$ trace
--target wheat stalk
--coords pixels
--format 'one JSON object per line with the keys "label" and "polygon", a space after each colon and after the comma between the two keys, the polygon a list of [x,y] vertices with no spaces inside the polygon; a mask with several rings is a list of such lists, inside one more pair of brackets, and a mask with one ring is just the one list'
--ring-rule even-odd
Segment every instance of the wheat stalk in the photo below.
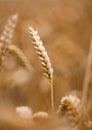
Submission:
{"label": "wheat stalk", "polygon": [[90,79],[91,68],[92,62],[92,38],[91,40],[89,50],[89,54],[88,55],[86,68],[84,77],[83,88],[82,102],[82,108],[86,105],[87,101],[88,91]]}
{"label": "wheat stalk", "polygon": [[86,65],[84,78],[83,85],[82,95],[81,104],[81,115],[82,117],[80,122],[80,126],[79,126],[81,130],[82,128],[84,124],[83,124],[87,115],[87,110],[88,104],[87,99],[88,101],[88,91],[89,93],[88,89],[89,91],[89,86],[91,73],[92,59],[92,37],[91,39],[89,49],[87,61]]}
{"label": "wheat stalk", "polygon": [[33,71],[33,67],[31,65],[29,61],[22,51],[23,50],[20,50],[17,46],[13,45],[9,45],[8,47],[8,51],[16,56],[25,67],[31,72]]}
{"label": "wheat stalk", "polygon": [[35,30],[31,27],[29,27],[29,31],[32,37],[33,41],[34,42],[32,42],[34,47],[36,51],[39,56],[39,58],[41,62],[44,72],[44,74],[49,80],[49,84],[51,92],[51,101],[53,112],[54,110],[54,106],[53,91],[53,69],[51,65],[51,63],[46,50],[44,46],[42,41],[41,41],[37,31]]}
{"label": "wheat stalk", "polygon": [[1,36],[0,37],[0,64],[4,64],[3,63],[6,57],[7,50],[8,44],[9,46],[12,42],[12,40],[14,33],[18,18],[18,15],[16,14],[14,15],[8,19],[8,20],[5,26]]}

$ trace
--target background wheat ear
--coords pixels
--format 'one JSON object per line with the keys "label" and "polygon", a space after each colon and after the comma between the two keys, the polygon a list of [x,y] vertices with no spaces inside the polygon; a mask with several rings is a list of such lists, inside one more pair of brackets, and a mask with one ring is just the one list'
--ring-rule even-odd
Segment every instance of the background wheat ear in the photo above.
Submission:
{"label": "background wheat ear", "polygon": [[0,37],[0,65],[2,66],[3,63],[6,57],[6,55],[8,48],[7,50],[9,44],[10,45],[12,43],[12,39],[14,34],[15,29],[18,19],[18,14],[15,14],[9,18],[5,26],[4,25],[4,29]]}
{"label": "background wheat ear", "polygon": [[26,67],[26,69],[30,71],[30,72],[34,72],[32,71],[34,70],[28,59],[24,54],[21,49],[14,45],[9,45],[8,48],[9,53],[10,53],[17,57],[17,60],[18,58],[21,64],[22,62],[22,65]]}
{"label": "background wheat ear", "polygon": [[17,57],[21,62],[28,70],[32,72],[33,71],[33,67],[31,66],[29,61],[25,55],[23,54],[22,50],[21,50],[16,46],[12,44],[11,45],[14,34],[15,28],[17,24],[18,18],[18,14],[15,14],[9,18],[5,26],[1,36],[0,37],[0,62],[1,68],[2,70],[3,62],[4,62],[7,55],[7,50],[10,54],[11,52],[14,56],[18,56]]}
{"label": "background wheat ear", "polygon": [[59,108],[58,113],[60,116],[63,114],[67,116],[69,119],[75,123],[78,123],[79,122],[80,112],[80,99],[79,98],[75,96],[70,95],[68,96],[62,97],[62,99],[61,99]]}
{"label": "background wheat ear", "polygon": [[44,71],[44,75],[48,78],[49,82],[49,84],[51,92],[51,99],[52,109],[54,112],[54,105],[53,90],[53,68],[52,68],[50,60],[46,50],[44,46],[42,41],[40,39],[40,35],[39,37],[38,32],[31,27],[29,27],[29,33],[30,33],[33,40],[33,42],[32,42],[35,49],[38,55],[42,65]]}

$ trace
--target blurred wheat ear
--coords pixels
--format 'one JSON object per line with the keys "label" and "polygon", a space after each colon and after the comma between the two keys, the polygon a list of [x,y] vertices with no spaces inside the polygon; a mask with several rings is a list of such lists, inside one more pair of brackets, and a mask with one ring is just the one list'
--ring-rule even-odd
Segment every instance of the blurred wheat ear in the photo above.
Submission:
{"label": "blurred wheat ear", "polygon": [[54,112],[54,105],[53,90],[53,68],[52,68],[50,60],[46,50],[44,46],[42,41],[41,41],[37,31],[35,30],[31,27],[29,27],[29,33],[30,33],[33,40],[33,42],[32,42],[35,49],[38,55],[42,65],[44,71],[44,75],[48,78],[49,82],[49,84],[51,92],[51,99],[52,109]]}
{"label": "blurred wheat ear", "polygon": [[14,14],[16,15],[11,16],[8,20],[1,35],[0,38],[0,65],[3,66],[3,63],[6,57],[7,52],[8,48],[8,44],[9,46],[12,42],[12,40],[14,33],[18,18],[18,14]]}
{"label": "blurred wheat ear", "polygon": [[16,15],[11,16],[8,20],[5,26],[1,36],[0,37],[0,60],[1,70],[3,66],[3,63],[5,60],[7,56],[7,52],[8,52],[14,55],[14,56],[18,56],[17,57],[21,62],[28,70],[32,72],[33,71],[33,67],[31,66],[29,61],[25,55],[23,54],[22,50],[21,50],[16,46],[12,44],[15,28],[17,24],[18,18],[18,14],[14,14]]}
{"label": "blurred wheat ear", "polygon": [[8,47],[8,51],[19,59],[20,61],[26,68],[28,70],[31,72],[33,71],[33,67],[31,65],[29,61],[22,51],[22,50],[17,47],[18,46],[13,45],[9,45]]}
{"label": "blurred wheat ear", "polygon": [[59,108],[58,113],[61,117],[62,114],[67,115],[67,116],[72,122],[77,123],[79,122],[80,114],[80,99],[79,98],[75,96],[70,95],[68,96],[62,97],[61,101],[59,102],[61,102]]}

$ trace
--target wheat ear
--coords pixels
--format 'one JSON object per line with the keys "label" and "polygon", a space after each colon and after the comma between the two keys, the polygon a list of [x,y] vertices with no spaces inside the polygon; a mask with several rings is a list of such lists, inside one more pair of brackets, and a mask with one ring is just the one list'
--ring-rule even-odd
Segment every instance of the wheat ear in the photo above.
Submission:
{"label": "wheat ear", "polygon": [[49,113],[45,112],[40,111],[41,112],[34,113],[32,116],[32,118],[35,122],[36,121],[40,122],[38,121],[44,121],[49,119],[48,114]]}
{"label": "wheat ear", "polygon": [[53,90],[53,69],[51,65],[51,63],[46,50],[44,46],[42,41],[41,41],[37,31],[35,30],[31,27],[29,27],[29,31],[32,37],[33,41],[34,42],[32,42],[34,47],[36,51],[39,56],[39,58],[41,62],[44,72],[44,74],[49,80],[49,84],[51,92],[51,99],[52,109],[54,112],[54,105]]}
{"label": "wheat ear", "polygon": [[32,72],[33,71],[33,67],[31,66],[29,61],[22,51],[23,50],[21,50],[16,46],[11,44],[11,45],[8,46],[8,51],[16,56],[20,61],[28,70]]}
{"label": "wheat ear", "polygon": [[13,15],[13,16],[9,18],[5,26],[1,36],[0,37],[0,64],[3,63],[3,62],[5,59],[6,54],[8,45],[10,45],[12,42],[12,40],[14,33],[18,18],[18,15],[17,14]]}
{"label": "wheat ear", "polygon": [[62,99],[61,99],[59,108],[58,112],[60,116],[63,114],[68,116],[70,119],[76,123],[79,121],[80,111],[80,99],[79,98],[75,96],[70,95],[68,96],[62,97]]}
{"label": "wheat ear", "polygon": [[30,64],[30,63],[27,58],[19,48],[14,45],[10,44],[12,43],[12,40],[14,33],[18,18],[18,14],[16,14],[14,15],[8,19],[7,24],[5,26],[1,36],[0,37],[0,64],[4,62],[2,61],[4,61],[6,57],[6,53],[7,51],[13,54],[18,57],[21,62],[28,70],[32,71],[33,69],[33,68]]}

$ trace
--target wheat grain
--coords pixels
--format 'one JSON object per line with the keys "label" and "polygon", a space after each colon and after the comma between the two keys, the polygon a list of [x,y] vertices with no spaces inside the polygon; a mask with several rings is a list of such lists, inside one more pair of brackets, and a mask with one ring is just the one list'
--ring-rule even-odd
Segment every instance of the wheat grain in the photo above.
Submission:
{"label": "wheat grain", "polygon": [[66,115],[71,119],[72,119],[72,120],[77,122],[78,120],[78,118],[77,118],[79,114],[80,108],[80,99],[75,96],[69,95],[70,96],[66,96],[61,99],[61,102],[59,107],[59,111],[58,112],[60,116],[62,113]]}
{"label": "wheat grain", "polygon": [[12,43],[12,40],[14,33],[18,18],[18,14],[16,14],[14,15],[8,19],[8,21],[4,28],[3,32],[0,38],[0,59],[1,69],[3,65],[3,61],[4,62],[6,58],[7,52],[9,52],[15,55],[16,57],[17,55],[17,57],[26,68],[32,72],[33,70],[32,65],[31,67],[30,63],[27,58],[19,48],[14,45],[10,44]]}
{"label": "wheat grain", "polygon": [[19,117],[24,118],[30,118],[32,115],[32,109],[27,106],[20,106],[16,107],[16,113],[17,113]]}
{"label": "wheat grain", "polygon": [[20,49],[16,46],[11,44],[11,45],[8,46],[8,51],[16,56],[25,67],[31,72],[33,71],[33,67],[31,65],[29,61],[22,51],[21,49]]}
{"label": "wheat grain", "polygon": [[18,18],[18,14],[16,14],[14,15],[8,19],[7,23],[4,28],[3,32],[0,38],[1,41],[7,43],[5,44],[10,44],[12,42],[13,34],[14,33],[17,22]]}
{"label": "wheat grain", "polygon": [[6,57],[7,49],[8,45],[12,43],[12,40],[14,33],[18,18],[18,14],[16,14],[14,15],[8,19],[8,20],[5,26],[1,36],[0,37],[0,63],[2,67],[3,65],[3,63]]}
{"label": "wheat grain", "polygon": [[90,121],[85,122],[85,124],[88,128],[92,128],[92,121],[88,120]]}
{"label": "wheat grain", "polygon": [[36,50],[39,56],[39,58],[41,61],[41,63],[43,67],[44,73],[45,71],[44,75],[49,78],[49,79],[53,77],[53,70],[51,66],[51,63],[45,48],[43,45],[42,41],[40,39],[39,35],[37,34],[37,30],[36,32],[32,27],[29,28],[30,32],[30,33],[34,41],[33,43],[34,47]]}
{"label": "wheat grain", "polygon": [[54,110],[54,106],[53,91],[53,68],[52,68],[50,60],[46,50],[44,46],[42,41],[40,39],[40,35],[39,37],[38,32],[31,27],[29,27],[29,31],[32,37],[33,41],[34,42],[32,42],[34,47],[36,51],[39,56],[39,58],[41,62],[44,72],[44,75],[49,79],[49,83],[51,91],[51,98],[52,106],[53,112]]}
{"label": "wheat grain", "polygon": [[38,113],[34,113],[32,117],[33,120],[36,121],[43,121],[48,119],[49,117],[48,118],[48,113],[46,112],[36,112]]}

